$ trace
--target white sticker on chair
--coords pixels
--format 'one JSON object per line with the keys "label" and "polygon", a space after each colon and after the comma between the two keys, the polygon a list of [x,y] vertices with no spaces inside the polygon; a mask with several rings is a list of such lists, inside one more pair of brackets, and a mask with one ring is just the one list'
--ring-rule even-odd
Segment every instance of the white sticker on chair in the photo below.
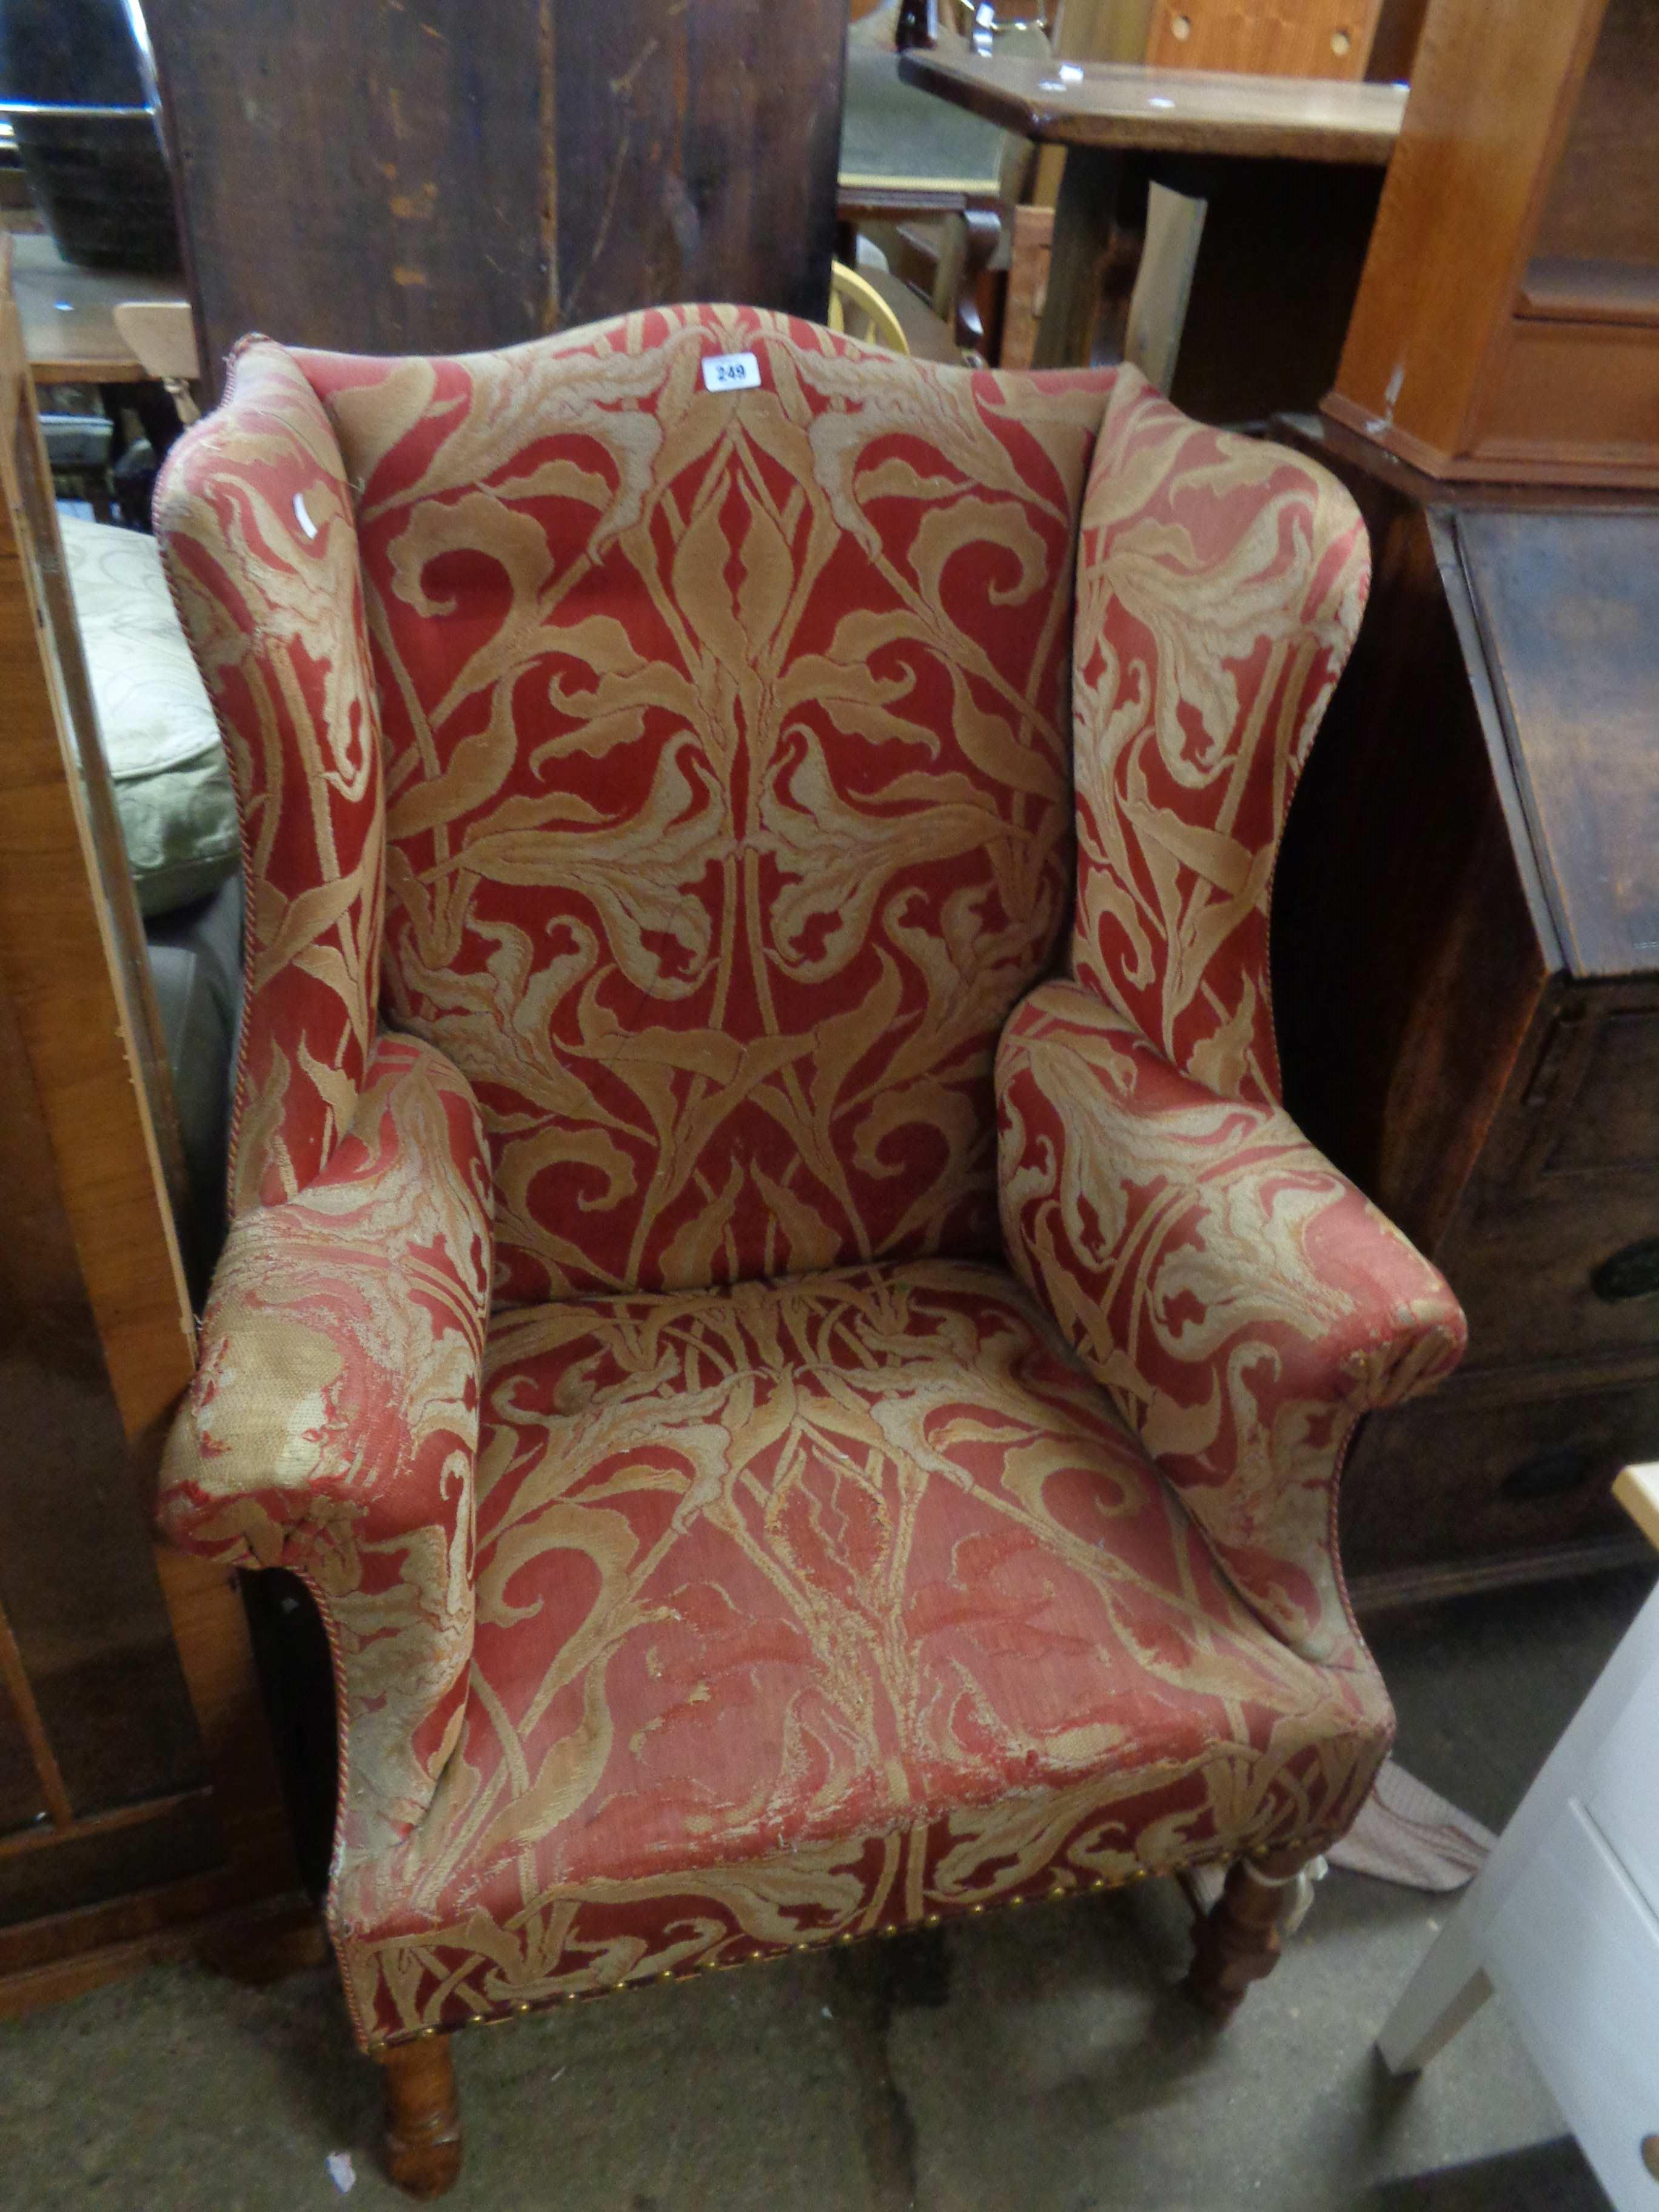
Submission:
{"label": "white sticker on chair", "polygon": [[757,387],[762,380],[757,358],[752,350],[727,355],[707,356],[702,362],[702,375],[706,390],[717,391]]}

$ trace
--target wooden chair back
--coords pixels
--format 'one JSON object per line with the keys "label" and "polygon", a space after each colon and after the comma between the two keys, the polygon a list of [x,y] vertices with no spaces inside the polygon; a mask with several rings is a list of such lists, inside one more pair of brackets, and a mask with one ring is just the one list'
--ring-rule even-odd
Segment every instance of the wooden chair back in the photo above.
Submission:
{"label": "wooden chair back", "polygon": [[832,264],[828,326],[833,331],[908,356],[910,350],[905,333],[895,311],[870,282],[854,269],[838,262]]}

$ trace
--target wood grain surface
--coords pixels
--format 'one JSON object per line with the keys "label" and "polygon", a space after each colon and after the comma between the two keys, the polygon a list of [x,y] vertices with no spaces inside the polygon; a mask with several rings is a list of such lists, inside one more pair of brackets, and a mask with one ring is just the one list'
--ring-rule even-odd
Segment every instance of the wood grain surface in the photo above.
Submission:
{"label": "wood grain surface", "polygon": [[181,279],[113,270],[82,269],[64,261],[49,234],[16,234],[12,239],[14,287],[30,370],[36,383],[76,382],[117,383],[143,380],[148,373],[114,323],[112,309],[125,301],[183,302],[186,296]]}
{"label": "wood grain surface", "polygon": [[994,56],[985,58],[912,52],[900,64],[904,79],[1026,137],[1054,144],[1387,165],[1405,113],[1406,94],[1395,86],[1333,82],[1095,63],[1079,64],[1076,81],[1058,76],[1059,64]]}
{"label": "wood grain surface", "polygon": [[1547,862],[1548,889],[1571,973],[1588,979],[1659,973],[1659,747],[1656,747],[1656,698],[1659,696],[1659,507],[1620,514],[1479,510],[1458,515],[1455,531],[1537,848]]}
{"label": "wood grain surface", "polygon": [[277,11],[256,0],[154,0],[146,14],[155,36],[206,376],[216,389],[228,347],[252,328],[286,342],[377,353],[442,353],[511,344],[553,328],[665,301],[729,298],[821,316],[828,300],[846,27],[845,0],[801,0],[785,11],[756,0],[710,0],[666,9],[651,0],[423,1],[404,8],[370,0],[298,0]]}
{"label": "wood grain surface", "polygon": [[1365,77],[1382,0],[1156,0],[1145,58],[1153,66],[1271,74],[1295,77],[1357,80]]}
{"label": "wood grain surface", "polygon": [[1425,470],[1449,479],[1659,486],[1659,0],[1578,0],[1540,12],[1522,0],[1432,0],[1422,33],[1407,109],[1328,411]]}

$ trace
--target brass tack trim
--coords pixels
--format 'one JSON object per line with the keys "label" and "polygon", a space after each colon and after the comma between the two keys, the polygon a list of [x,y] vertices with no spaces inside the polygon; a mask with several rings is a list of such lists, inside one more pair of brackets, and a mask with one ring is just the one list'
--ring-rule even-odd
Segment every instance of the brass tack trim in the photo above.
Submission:
{"label": "brass tack trim", "polygon": [[[860,1930],[847,1928],[829,1939],[821,1934],[772,1949],[760,1948],[726,1959],[710,1952],[684,1970],[663,1968],[653,1975],[634,1979],[625,1976],[611,1984],[551,1992],[537,2001],[521,2001],[498,2013],[471,2013],[455,2023],[410,2029],[407,2033],[367,2041],[362,2047],[374,2058],[394,2048],[453,2033],[460,2027],[499,2026],[554,2003],[574,2004],[595,1996],[645,1987],[647,1981],[670,1982],[690,1980],[697,1972],[718,1972],[824,1947],[826,1940],[846,1946],[866,1934],[893,1939],[916,1924],[927,1929],[939,1927],[945,1916],[937,1911],[923,1915],[919,1923],[890,1921]],[[1137,1864],[1120,1875],[1088,1878],[1055,1870],[1045,1892],[1020,1891],[1005,1897],[977,1900],[963,1908],[964,1917],[982,1917],[988,1903],[1018,1908],[1029,1902],[1054,1902],[1120,1887],[1151,1878],[1163,1878],[1200,1865],[1260,1860],[1280,1850],[1304,1847],[1311,1853],[1329,1847],[1329,1835],[1295,1837],[1250,1846],[1229,1856],[1208,1860],[1183,1858],[1164,1864]]]}

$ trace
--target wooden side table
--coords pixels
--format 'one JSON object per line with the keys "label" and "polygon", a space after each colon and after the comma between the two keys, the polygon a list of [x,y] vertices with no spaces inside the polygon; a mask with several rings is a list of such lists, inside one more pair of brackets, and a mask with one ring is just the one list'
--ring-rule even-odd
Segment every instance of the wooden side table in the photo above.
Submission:
{"label": "wooden side table", "polygon": [[[1659,1591],[1655,1591],[1403,1994],[1377,2039],[1383,2059],[1395,2074],[1418,2072],[1452,2039],[1495,1989],[1536,2068],[1557,2099],[1617,2212],[1652,2212],[1659,2185]],[[1626,1468],[1614,1491],[1651,1543],[1659,1547],[1659,1465]]]}
{"label": "wooden side table", "polygon": [[1334,374],[1406,96],[1397,87],[1146,67],[1139,64],[1048,63],[1010,57],[910,52],[900,63],[902,78],[1039,143],[1066,148],[1046,297],[1034,354],[1036,367],[1067,366],[1116,355],[1151,182],[1206,203],[1205,225],[1169,396],[1202,420],[1255,420],[1278,408],[1316,405]]}
{"label": "wooden side table", "polygon": [[183,279],[120,271],[86,270],[64,262],[49,235],[20,234],[12,239],[13,284],[31,376],[35,384],[74,383],[115,384],[143,381],[151,374],[115,323],[114,307],[131,301],[185,303]]}

